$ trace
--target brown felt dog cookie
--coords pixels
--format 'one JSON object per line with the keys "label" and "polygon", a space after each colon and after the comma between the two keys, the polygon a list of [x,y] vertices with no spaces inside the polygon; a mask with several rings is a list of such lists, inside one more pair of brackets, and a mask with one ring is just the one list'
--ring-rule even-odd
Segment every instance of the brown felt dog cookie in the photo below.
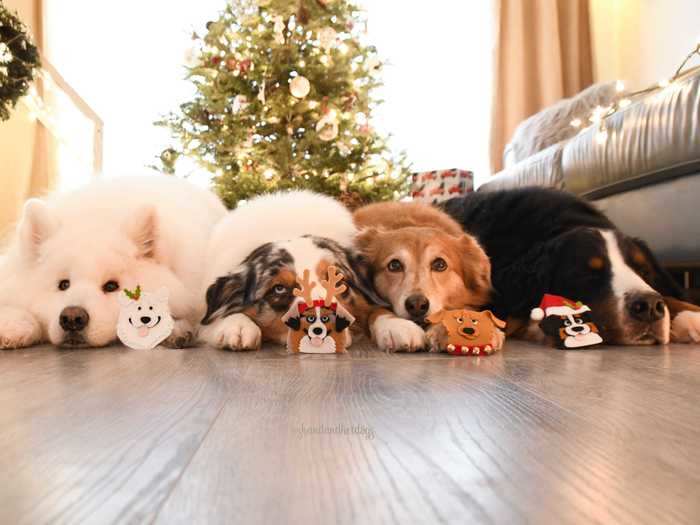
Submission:
{"label": "brown felt dog cookie", "polygon": [[479,355],[484,354],[489,355],[501,349],[505,339],[505,334],[500,330],[506,327],[506,323],[498,318],[490,311],[479,312],[467,310],[448,310],[435,313],[427,318],[434,326],[429,329],[428,336],[431,342],[432,351],[445,351],[454,355]]}

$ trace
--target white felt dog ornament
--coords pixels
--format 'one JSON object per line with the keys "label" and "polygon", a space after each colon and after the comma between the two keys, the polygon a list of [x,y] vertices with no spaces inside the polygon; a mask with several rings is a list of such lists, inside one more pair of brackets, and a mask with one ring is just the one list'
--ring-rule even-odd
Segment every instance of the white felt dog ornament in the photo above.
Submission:
{"label": "white felt dog ornament", "polygon": [[133,349],[143,350],[154,348],[170,336],[174,327],[174,321],[170,312],[168,301],[169,294],[167,288],[162,288],[155,292],[143,292],[138,285],[133,293],[125,289],[123,295],[119,294],[120,311],[117,328],[117,334],[122,343]]}
{"label": "white felt dog ornament", "polygon": [[287,344],[288,351],[294,353],[313,353],[317,354],[344,353],[350,342],[350,334],[348,329],[356,319],[335,298],[347,289],[345,284],[338,285],[343,279],[342,274],[337,274],[335,266],[328,266],[328,279],[320,282],[326,293],[325,299],[313,300],[312,291],[316,283],[310,282],[310,271],[305,269],[300,285],[300,289],[295,288],[293,294],[301,300],[293,303],[291,308],[282,319],[290,329],[288,333]]}

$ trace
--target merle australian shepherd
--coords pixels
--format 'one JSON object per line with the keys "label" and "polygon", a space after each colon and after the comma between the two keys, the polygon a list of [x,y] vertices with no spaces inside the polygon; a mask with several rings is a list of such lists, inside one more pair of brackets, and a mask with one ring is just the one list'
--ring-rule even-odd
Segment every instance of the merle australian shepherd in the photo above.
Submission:
{"label": "merle australian shepherd", "polygon": [[605,342],[612,344],[647,344],[700,341],[700,308],[685,301],[683,291],[660,265],[644,242],[621,233],[607,217],[590,204],[568,193],[542,188],[525,188],[520,189],[478,193],[444,203],[444,209],[481,243],[491,260],[494,291],[492,308],[499,317],[509,319],[508,334],[532,340],[542,340],[542,333],[530,319],[530,310],[538,306],[544,293],[559,295],[588,304],[598,318],[600,331]]}

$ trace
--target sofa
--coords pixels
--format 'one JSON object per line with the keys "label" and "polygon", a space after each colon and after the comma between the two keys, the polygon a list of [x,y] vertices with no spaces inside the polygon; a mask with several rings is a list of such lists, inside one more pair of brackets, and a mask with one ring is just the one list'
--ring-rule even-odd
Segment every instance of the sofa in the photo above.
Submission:
{"label": "sofa", "polygon": [[667,88],[632,100],[632,104],[605,119],[609,137],[603,144],[596,141],[597,128],[592,126],[561,142],[552,145],[508,167],[480,186],[478,192],[534,185],[553,187],[568,191],[591,201],[608,215],[625,233],[645,239],[666,267],[685,271],[685,281],[689,279],[687,270],[700,267],[700,67],[686,73]]}

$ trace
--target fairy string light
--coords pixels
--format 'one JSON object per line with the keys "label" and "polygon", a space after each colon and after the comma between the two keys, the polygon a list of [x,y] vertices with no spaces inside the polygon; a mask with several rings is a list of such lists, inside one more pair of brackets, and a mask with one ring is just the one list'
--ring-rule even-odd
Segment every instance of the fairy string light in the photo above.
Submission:
{"label": "fairy string light", "polygon": [[578,129],[588,129],[594,126],[598,128],[594,136],[596,143],[603,146],[607,141],[609,135],[606,123],[606,119],[619,111],[629,106],[634,98],[654,92],[662,91],[674,85],[678,79],[684,75],[688,62],[695,57],[700,55],[700,39],[698,39],[696,45],[686,56],[670,79],[663,79],[653,85],[643,89],[631,92],[625,92],[625,88],[624,84],[620,79],[616,83],[616,97],[610,105],[606,106],[597,106],[587,118],[575,118],[570,123],[571,126]]}

